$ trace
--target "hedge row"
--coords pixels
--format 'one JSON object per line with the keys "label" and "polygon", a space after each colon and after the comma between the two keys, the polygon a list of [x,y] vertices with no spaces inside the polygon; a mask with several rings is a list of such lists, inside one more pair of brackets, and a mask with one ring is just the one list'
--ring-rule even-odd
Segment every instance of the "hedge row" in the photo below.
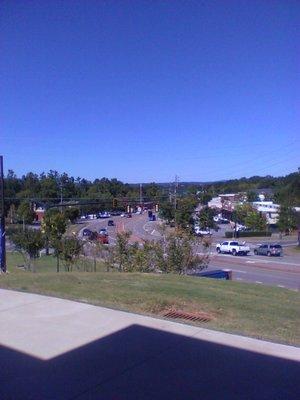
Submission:
{"label": "hedge row", "polygon": [[[263,231],[238,231],[237,233],[237,237],[269,237],[273,234],[271,232]],[[228,238],[233,238],[234,236],[234,232],[230,231],[226,231],[225,233],[225,237]]]}

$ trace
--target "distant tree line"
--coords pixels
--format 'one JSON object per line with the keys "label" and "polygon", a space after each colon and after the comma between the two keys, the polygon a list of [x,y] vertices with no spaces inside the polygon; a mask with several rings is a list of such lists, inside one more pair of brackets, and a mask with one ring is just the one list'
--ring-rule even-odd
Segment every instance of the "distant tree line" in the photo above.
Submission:
{"label": "distant tree line", "polygon": [[248,178],[243,177],[239,179],[234,179],[223,181],[219,181],[207,183],[191,184],[187,182],[180,184],[180,191],[186,193],[193,193],[200,192],[203,197],[211,197],[221,193],[232,193],[243,192],[247,193],[250,201],[255,201],[257,198],[257,192],[262,191],[263,193],[263,189],[271,189],[272,194],[267,194],[267,198],[271,198],[280,204],[287,203],[292,206],[300,206],[300,170],[282,177],[264,176],[265,177],[255,176]]}
{"label": "distant tree line", "polygon": [[[5,214],[9,217],[9,213],[13,214],[23,202],[23,209],[22,214],[25,214],[26,205],[35,203],[39,206],[49,207],[60,203],[61,199],[65,202],[77,200],[84,200],[92,205],[88,205],[81,210],[88,212],[98,211],[102,209],[122,208],[127,201],[129,203],[134,201],[138,202],[141,194],[144,201],[158,201],[166,196],[165,190],[160,186],[154,183],[143,184],[142,193],[140,193],[140,188],[138,184],[128,184],[115,179],[102,178],[91,181],[80,177],[75,178],[65,173],[60,174],[56,171],[51,170],[47,173],[38,174],[30,172],[20,178],[11,170],[9,170],[4,181],[5,203]],[[27,216],[30,220],[30,212],[27,212]],[[94,206],[91,204],[98,203]]]}

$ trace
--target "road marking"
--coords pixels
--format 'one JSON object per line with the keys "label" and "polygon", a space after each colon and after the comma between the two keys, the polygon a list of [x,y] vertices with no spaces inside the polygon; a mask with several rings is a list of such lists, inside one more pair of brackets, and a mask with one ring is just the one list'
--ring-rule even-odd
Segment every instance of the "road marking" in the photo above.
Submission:
{"label": "road marking", "polygon": [[240,278],[236,278],[236,280],[242,281],[244,279]]}
{"label": "road marking", "polygon": [[239,272],[240,273],[247,274],[247,272],[246,271],[238,270],[233,269],[234,272]]}
{"label": "road marking", "polygon": [[255,261],[248,261],[250,260],[246,261],[246,263],[253,264],[255,264]]}
{"label": "road marking", "polygon": [[151,235],[154,235],[155,231],[154,229],[151,233]]}
{"label": "road marking", "polygon": [[147,232],[148,234],[148,229],[146,229],[146,227],[148,223],[147,223],[143,225],[143,230]]}
{"label": "road marking", "polygon": [[286,287],[282,285],[277,285],[277,287],[284,288]]}
{"label": "road marking", "polygon": [[[250,260],[246,260],[245,263],[261,263],[268,264],[272,263],[276,265],[288,265],[295,266],[299,267],[299,263],[288,262],[271,260],[266,260],[261,258],[255,257],[255,261]],[[240,257],[238,258],[234,258],[231,254],[226,254],[214,253],[214,256],[217,257],[230,258],[238,260],[242,260],[244,258]]]}
{"label": "road marking", "polygon": [[255,283],[259,284],[263,284],[263,282],[259,281],[255,281]]}

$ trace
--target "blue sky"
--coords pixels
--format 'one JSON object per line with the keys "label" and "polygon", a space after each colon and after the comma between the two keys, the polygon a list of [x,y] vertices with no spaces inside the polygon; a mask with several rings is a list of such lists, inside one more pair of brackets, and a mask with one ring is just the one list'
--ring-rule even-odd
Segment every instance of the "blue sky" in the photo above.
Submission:
{"label": "blue sky", "polygon": [[40,172],[52,169],[91,179],[98,177],[116,177],[126,182],[171,181],[177,173],[181,181],[206,181],[256,175],[282,175],[296,170],[300,165],[299,102],[300,85],[299,44],[300,3],[296,0],[207,1],[75,0],[20,0],[12,1],[2,0],[0,7],[0,75],[0,104],[1,134],[0,153],[4,155],[6,169],[12,169],[19,175],[29,171]]}

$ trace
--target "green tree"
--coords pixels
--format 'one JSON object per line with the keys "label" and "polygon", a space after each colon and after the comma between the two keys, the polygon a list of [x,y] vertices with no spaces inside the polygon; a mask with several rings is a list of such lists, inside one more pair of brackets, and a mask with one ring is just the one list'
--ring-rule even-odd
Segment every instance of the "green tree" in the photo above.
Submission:
{"label": "green tree", "polygon": [[150,200],[154,200],[160,196],[161,195],[161,191],[159,185],[153,182],[148,184],[144,186],[145,196]]}
{"label": "green tree", "polygon": [[216,224],[213,218],[214,218],[215,214],[215,211],[207,206],[204,206],[199,212],[197,216],[197,221],[201,229],[214,229],[216,228]]}
{"label": "green tree", "polygon": [[116,241],[114,249],[114,263],[118,265],[117,266],[119,271],[125,271],[128,266],[130,259],[131,251],[129,241],[131,234],[132,233],[128,231],[126,232],[117,233],[116,237]]}
{"label": "green tree", "polygon": [[246,225],[246,219],[248,215],[249,214],[255,212],[257,212],[256,211],[251,204],[247,203],[243,203],[245,204],[240,204],[236,206],[234,213],[234,220],[236,217],[237,222]]}
{"label": "green tree", "polygon": [[25,227],[25,224],[32,224],[35,218],[35,214],[31,206],[31,203],[27,201],[23,201],[19,206],[17,210],[17,214],[19,218],[20,219],[21,219],[23,223],[23,227]]}
{"label": "green tree", "polygon": [[197,203],[196,199],[193,197],[185,197],[187,198],[182,198],[178,200],[177,204],[177,208],[175,212],[175,225],[183,229],[191,231],[194,223],[193,214],[195,210]]}
{"label": "green tree", "polygon": [[203,205],[207,205],[208,203],[208,202],[212,200],[212,195],[208,193],[204,192],[203,192],[198,195],[199,202]]}
{"label": "green tree", "polygon": [[290,231],[297,228],[297,214],[293,207],[289,206],[291,205],[281,205],[279,214],[278,225],[280,232],[283,232],[290,233]]}
{"label": "green tree", "polygon": [[209,258],[208,253],[204,255],[200,255],[194,251],[194,247],[199,244],[199,240],[185,231],[178,231],[178,230],[173,233],[169,234],[166,238],[165,255],[165,265],[164,272],[169,272],[181,274],[185,274],[192,270],[200,270],[208,266]]}
{"label": "green tree", "polygon": [[32,229],[27,229],[23,230],[19,229],[10,235],[11,240],[15,245],[17,249],[24,257],[27,262],[28,268],[35,272],[34,261],[37,257],[38,258],[40,250],[42,250],[45,244],[45,240],[44,236],[40,230]]}
{"label": "green tree", "polygon": [[265,217],[260,214],[261,213],[254,211],[250,211],[252,212],[249,212],[245,219],[245,225],[250,229],[254,231],[265,231],[267,227],[267,225]]}
{"label": "green tree", "polygon": [[253,202],[257,201],[257,197],[258,197],[256,193],[255,192],[250,190],[250,191],[247,192],[247,201],[249,202]]}
{"label": "green tree", "polygon": [[76,222],[80,214],[80,212],[78,208],[73,207],[69,207],[64,210],[64,214],[65,218],[71,222],[72,223]]}
{"label": "green tree", "polygon": [[174,221],[175,215],[175,211],[174,206],[172,203],[168,202],[162,202],[160,205],[159,212],[159,216],[169,224],[173,221]]}
{"label": "green tree", "polygon": [[60,240],[61,246],[61,250],[59,255],[60,257],[63,261],[64,262],[66,271],[69,271],[73,269],[73,266],[78,259],[82,251],[83,244],[82,243],[78,238],[74,237],[65,237]]}
{"label": "green tree", "polygon": [[44,233],[46,240],[46,244],[47,248],[51,245],[54,249],[57,262],[57,272],[59,272],[59,264],[60,254],[62,250],[61,241],[62,237],[66,231],[67,225],[67,221],[65,215],[60,213],[57,209],[51,209],[46,212],[41,225],[42,232]]}

